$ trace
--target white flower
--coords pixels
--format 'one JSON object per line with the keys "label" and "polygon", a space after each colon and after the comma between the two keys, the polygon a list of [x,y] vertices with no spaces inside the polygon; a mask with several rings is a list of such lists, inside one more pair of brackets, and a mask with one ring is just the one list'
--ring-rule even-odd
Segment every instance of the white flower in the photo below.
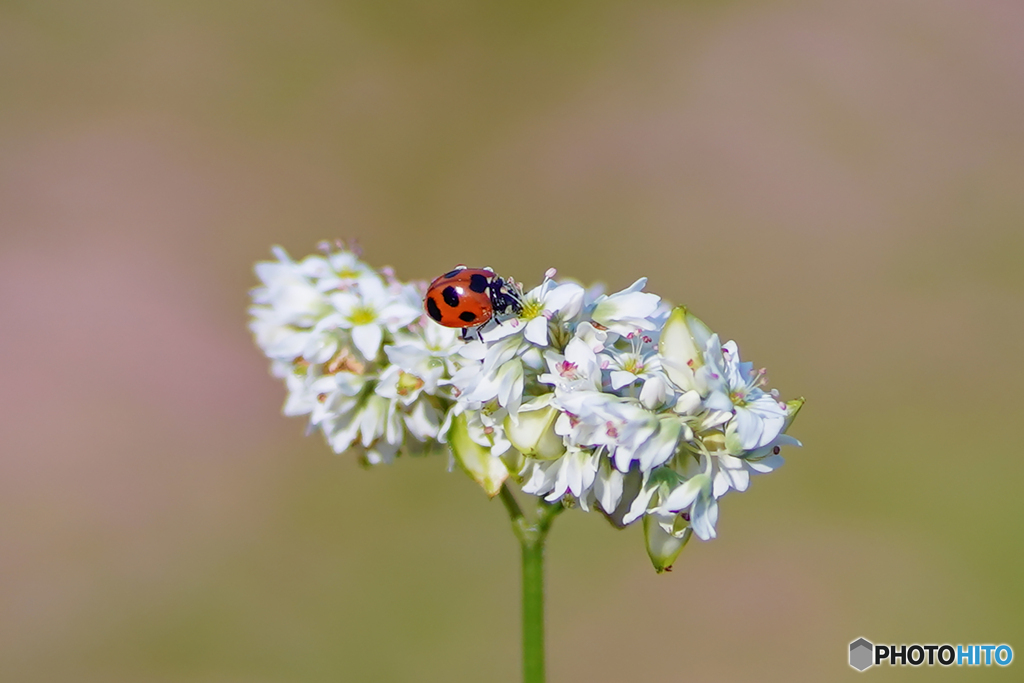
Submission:
{"label": "white flower", "polygon": [[[387,358],[397,369],[420,380],[422,390],[431,395],[439,393],[439,385],[445,375],[453,372],[455,366],[450,358],[458,351],[456,331],[452,329],[431,325],[422,329],[422,334],[409,334],[408,332],[396,335],[395,344],[386,346],[384,350]],[[412,380],[406,379],[406,384]]]}
{"label": "white flower", "polygon": [[[272,372],[285,380],[288,390],[283,413],[290,415],[309,415],[310,426],[322,430],[332,449],[339,453],[359,444],[368,463],[390,462],[406,442],[407,433],[421,447],[437,438],[441,414],[437,405],[426,397],[436,395],[441,379],[455,369],[450,360],[458,345],[451,331],[422,327],[417,287],[398,283],[387,271],[375,272],[349,251],[335,251],[323,256],[309,256],[296,264],[281,248],[274,249],[278,261],[258,264],[255,269],[264,286],[254,289],[251,327],[258,343],[273,360]],[[377,364],[386,333],[395,341],[387,347],[386,359]]]}
{"label": "white flower", "polygon": [[640,330],[627,336],[632,346],[628,351],[609,347],[600,356],[602,367],[609,369],[609,383],[612,391],[630,390],[637,381],[642,382],[640,397],[644,406],[653,409],[666,401],[669,394],[669,388],[663,379],[660,357],[656,350],[649,345],[654,341]]}
{"label": "white flower", "polygon": [[265,285],[252,291],[252,295],[254,304],[265,306],[273,312],[278,324],[302,327],[311,327],[327,310],[327,302],[324,296],[316,287],[309,277],[310,272],[316,270],[315,265],[318,261],[318,257],[310,257],[302,264],[298,264],[291,260],[283,248],[274,247],[273,251],[279,262],[260,262],[255,267],[256,274]]}
{"label": "white flower", "polygon": [[697,464],[691,460],[686,469],[686,474],[667,495],[663,495],[660,504],[653,512],[665,518],[686,512],[686,516],[694,533],[704,541],[716,537],[715,527],[718,517],[718,503],[712,492],[711,461],[707,456],[701,456],[700,460]]}
{"label": "white flower", "polygon": [[553,385],[556,395],[579,391],[599,391],[601,387],[601,371],[598,361],[598,357],[587,342],[578,337],[573,337],[566,346],[564,355],[552,350],[545,351],[544,356],[549,372],[537,376],[540,383]]}
{"label": "white flower", "polygon": [[671,415],[663,422],[656,414],[629,400],[602,393],[580,391],[555,398],[555,405],[568,414],[567,419],[556,424],[556,430],[569,437],[570,443],[587,447],[605,446],[616,469],[626,473],[635,459],[643,469],[649,469],[664,462],[673,454],[682,432],[677,416]]}
{"label": "white flower", "polygon": [[300,329],[289,323],[281,321],[281,315],[275,309],[255,306],[249,310],[253,317],[250,322],[249,326],[255,337],[257,344],[269,358],[277,360],[285,360],[290,361],[301,355],[310,335],[309,331]]}
{"label": "white flower", "polygon": [[611,295],[598,297],[590,313],[591,319],[612,332],[625,336],[638,329],[647,330],[656,329],[657,325],[653,319],[659,307],[660,297],[641,291],[646,284],[646,278],[640,278],[632,285],[626,289]]}
{"label": "white flower", "polygon": [[529,348],[519,337],[505,337],[489,345],[483,342],[469,342],[462,349],[460,355],[467,363],[452,376],[450,382],[457,391],[457,400],[464,409],[477,409],[493,400],[507,410],[513,420],[517,420],[519,407],[522,401],[525,376],[525,370],[522,357]]}
{"label": "white flower", "polygon": [[403,415],[404,423],[409,432],[419,441],[424,442],[438,438],[441,421],[441,413],[430,402],[421,400],[416,402],[408,413]]}
{"label": "white flower", "polygon": [[521,489],[525,492],[544,496],[547,501],[554,502],[568,493],[580,499],[594,484],[600,463],[600,454],[576,447],[572,447],[561,457],[554,461],[542,462],[529,462],[522,476],[528,478]]}
{"label": "white flower", "polygon": [[[779,434],[772,442],[752,451],[745,451],[742,447],[734,423],[729,423],[718,449],[710,451],[712,467],[713,491],[715,497],[719,498],[731,489],[742,492],[748,487],[751,475],[771,472],[781,466],[784,460],[780,454],[782,447],[787,445],[800,446],[800,441],[785,434]],[[705,438],[705,445],[709,445],[710,438]]]}
{"label": "white flower", "polygon": [[344,290],[354,286],[363,279],[378,277],[377,273],[368,265],[361,261],[354,252],[346,250],[330,251],[324,261],[325,267],[316,286],[322,291]]}
{"label": "white flower", "polygon": [[360,278],[355,288],[331,295],[330,300],[338,313],[321,322],[326,326],[335,326],[349,330],[354,344],[365,359],[373,361],[379,352],[384,330],[395,332],[401,327],[410,324],[422,315],[419,306],[412,303],[419,298],[414,288],[408,287],[397,295],[389,291],[377,275]]}
{"label": "white flower", "polygon": [[708,407],[715,410],[730,411],[734,414],[733,420],[744,450],[760,448],[771,442],[781,433],[786,421],[786,407],[759,387],[763,380],[763,372],[753,372],[751,363],[741,363],[735,341],[720,345],[717,334],[708,339],[704,354],[705,366],[699,371],[705,373],[710,392],[705,402]]}
{"label": "white flower", "polygon": [[405,406],[409,406],[418,399],[425,385],[425,381],[420,377],[412,374],[395,365],[389,365],[381,374],[374,391],[379,395],[392,401],[396,401]]}
{"label": "white flower", "polygon": [[[613,466],[608,458],[602,457],[599,462],[598,473],[595,479],[592,494],[593,499],[600,504],[602,510],[610,515],[619,507],[624,491],[625,475]],[[589,497],[581,497],[581,507],[587,508]],[[597,454],[602,454],[600,449]]]}
{"label": "white flower", "polygon": [[574,336],[585,343],[587,347],[597,354],[604,350],[609,335],[607,331],[602,330],[595,328],[589,321],[582,321],[576,327]]}
{"label": "white flower", "polygon": [[542,284],[523,295],[521,303],[523,308],[516,319],[499,324],[481,334],[485,342],[495,341],[514,334],[521,334],[528,342],[545,348],[549,343],[548,327],[551,320],[557,317],[563,320],[574,318],[581,311],[585,292],[581,286],[570,282],[559,284],[547,276]]}
{"label": "white flower", "polygon": [[672,395],[670,400],[669,388],[667,384],[660,374],[652,376],[645,380],[639,396],[640,403],[646,408],[654,410],[667,403],[674,403],[676,399]]}
{"label": "white flower", "polygon": [[421,319],[409,326],[407,330],[396,334],[394,344],[384,348],[389,361],[401,367],[408,372],[419,374],[429,373],[432,369],[439,368],[444,372],[450,374],[455,372],[457,368],[452,358],[462,349],[457,329],[443,327]]}
{"label": "white flower", "polygon": [[273,251],[278,258],[277,262],[264,262],[256,265],[255,270],[264,286],[253,289],[251,293],[254,305],[248,310],[253,317],[249,325],[255,336],[257,343],[270,358],[290,361],[299,356],[308,342],[310,330],[330,309],[329,301],[317,288],[308,275],[311,269],[307,262],[318,257],[312,257],[300,264],[294,262],[281,247],[275,247]]}

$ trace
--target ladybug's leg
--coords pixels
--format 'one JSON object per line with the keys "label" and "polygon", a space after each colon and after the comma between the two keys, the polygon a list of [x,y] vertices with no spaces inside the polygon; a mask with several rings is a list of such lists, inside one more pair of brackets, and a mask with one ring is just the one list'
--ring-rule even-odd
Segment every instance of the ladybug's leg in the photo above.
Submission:
{"label": "ladybug's leg", "polygon": [[462,341],[469,341],[475,338],[477,340],[483,342],[481,327],[483,326],[478,326],[471,328],[461,328],[461,337]]}

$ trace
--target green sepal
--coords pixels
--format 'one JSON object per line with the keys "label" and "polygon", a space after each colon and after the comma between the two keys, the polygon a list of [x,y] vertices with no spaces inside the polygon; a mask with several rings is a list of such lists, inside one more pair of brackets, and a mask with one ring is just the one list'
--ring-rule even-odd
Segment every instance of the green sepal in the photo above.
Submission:
{"label": "green sepal", "polygon": [[673,533],[667,532],[653,515],[644,515],[643,521],[646,546],[649,557],[657,573],[662,573],[671,570],[673,564],[692,535],[692,530],[689,526],[678,514],[673,523]]}
{"label": "green sepal", "polygon": [[524,481],[520,474],[526,464],[526,460],[522,453],[514,448],[510,448],[499,457],[505,465],[509,474],[509,478],[521,485]]}
{"label": "green sepal", "polygon": [[492,498],[498,494],[509,473],[505,463],[499,458],[492,455],[489,449],[473,441],[469,433],[467,415],[463,413],[454,418],[448,435],[448,443],[455,460],[464,471],[485,490],[488,496]]}
{"label": "green sepal", "polygon": [[786,419],[782,432],[786,432],[805,403],[805,399],[802,397],[789,401],[786,404],[788,408]]}

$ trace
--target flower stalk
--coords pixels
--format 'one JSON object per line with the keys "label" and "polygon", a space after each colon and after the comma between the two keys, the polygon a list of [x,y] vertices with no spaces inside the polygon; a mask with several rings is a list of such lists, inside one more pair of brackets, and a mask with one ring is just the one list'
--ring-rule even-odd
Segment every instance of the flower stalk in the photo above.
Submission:
{"label": "flower stalk", "polygon": [[522,627],[523,677],[524,683],[544,683],[545,677],[544,608],[544,552],[547,535],[556,516],[565,508],[561,503],[549,504],[539,500],[534,520],[528,519],[508,486],[502,486],[499,496],[504,504],[509,515],[513,531],[520,543],[522,563]]}

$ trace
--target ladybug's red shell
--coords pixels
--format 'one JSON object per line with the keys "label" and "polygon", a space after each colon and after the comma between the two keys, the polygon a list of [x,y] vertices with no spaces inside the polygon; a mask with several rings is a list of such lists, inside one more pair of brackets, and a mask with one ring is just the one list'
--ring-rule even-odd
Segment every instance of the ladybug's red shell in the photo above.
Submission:
{"label": "ladybug's red shell", "polygon": [[495,310],[492,297],[498,288],[504,287],[504,283],[492,270],[461,267],[444,274],[436,279],[430,284],[424,302],[424,307],[428,315],[436,322],[446,327],[459,328],[474,327],[485,323],[493,317]]}

